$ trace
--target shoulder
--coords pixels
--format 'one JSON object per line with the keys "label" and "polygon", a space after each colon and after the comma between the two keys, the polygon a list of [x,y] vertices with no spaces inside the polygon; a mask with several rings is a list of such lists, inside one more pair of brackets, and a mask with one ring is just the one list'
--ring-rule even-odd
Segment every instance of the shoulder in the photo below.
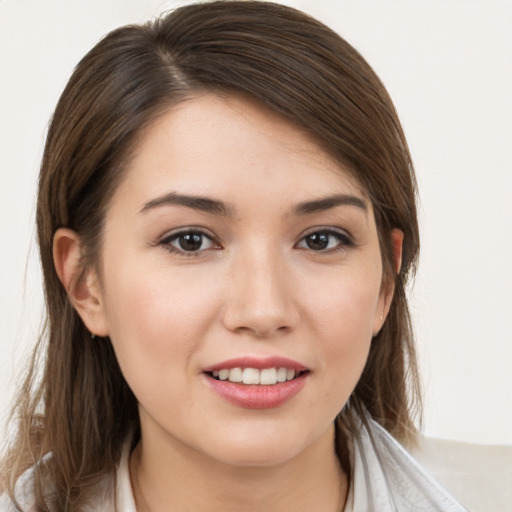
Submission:
{"label": "shoulder", "polygon": [[422,437],[418,446],[412,453],[417,460],[434,475],[436,479],[471,510],[475,512],[492,510],[498,512],[509,510],[512,502],[512,446],[502,446],[482,445]]}
{"label": "shoulder", "polygon": [[371,510],[390,512],[396,510],[414,510],[418,512],[464,512],[468,510],[406,451],[390,434],[368,416],[363,419],[353,437],[352,458],[352,486],[349,494],[351,505],[350,511]]}
{"label": "shoulder", "polygon": [[[14,490],[14,501],[5,491],[0,496],[0,512],[36,512],[40,509],[36,503],[36,465],[27,470],[20,476],[16,482]],[[114,474],[108,474],[92,486],[87,493],[88,498],[84,503],[80,510],[84,512],[110,512],[115,510],[114,491],[113,493],[115,478]],[[49,479],[42,482],[42,492],[46,499],[51,503],[51,498],[54,493],[54,488]]]}
{"label": "shoulder", "polygon": [[[83,512],[110,512],[117,510],[124,512],[136,512],[131,485],[129,470],[129,458],[131,451],[131,437],[124,444],[120,460],[115,470],[104,475],[88,488],[86,497],[80,509]],[[27,512],[36,512],[38,508],[35,503],[35,495],[36,467],[53,456],[50,452],[37,464],[27,470],[17,479],[14,491],[15,499],[19,508],[15,504],[11,497],[0,489],[0,512]],[[50,499],[55,490],[50,478],[42,481],[42,494]]]}
{"label": "shoulder", "polygon": [[5,512],[18,512],[18,510],[10,498],[6,493],[2,493],[0,496],[0,511]]}
{"label": "shoulder", "polygon": [[14,491],[15,497],[18,507],[8,494],[7,492],[3,492],[0,496],[0,512],[18,512],[20,507],[23,512],[36,512],[35,501],[34,468],[34,467],[27,469],[18,479]]}

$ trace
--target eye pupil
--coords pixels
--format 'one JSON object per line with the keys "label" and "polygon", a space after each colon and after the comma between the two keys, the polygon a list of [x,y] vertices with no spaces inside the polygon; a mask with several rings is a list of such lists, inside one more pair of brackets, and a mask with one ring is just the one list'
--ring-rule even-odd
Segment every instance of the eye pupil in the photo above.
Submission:
{"label": "eye pupil", "polygon": [[308,247],[313,250],[323,250],[327,248],[329,244],[329,233],[312,233],[306,237],[306,243]]}
{"label": "eye pupil", "polygon": [[203,239],[203,235],[196,233],[189,233],[180,235],[178,240],[180,246],[182,250],[189,251],[196,251],[200,249],[202,245]]}

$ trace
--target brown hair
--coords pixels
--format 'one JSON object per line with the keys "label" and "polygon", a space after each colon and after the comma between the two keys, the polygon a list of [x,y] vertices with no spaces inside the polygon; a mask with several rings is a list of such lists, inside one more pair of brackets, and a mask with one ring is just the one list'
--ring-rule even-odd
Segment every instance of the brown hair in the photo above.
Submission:
{"label": "brown hair", "polygon": [[[35,469],[38,510],[79,510],[92,481],[114,470],[129,432],[138,430],[137,401],[123,378],[109,339],[92,341],[57,276],[52,258],[52,240],[57,229],[64,226],[75,230],[82,240],[84,268],[96,264],[106,206],[121,178],[138,134],[170,106],[206,90],[248,95],[303,129],[353,174],[373,203],[387,284],[394,282],[394,296],[388,318],[371,345],[368,361],[360,380],[339,421],[347,423],[350,411],[364,409],[398,439],[406,442],[415,433],[412,411],[420,401],[415,353],[404,285],[414,271],[419,245],[415,200],[415,178],[405,138],[390,98],[376,74],[354,48],[323,24],[292,8],[266,2],[224,1],[185,6],[147,24],[122,27],[105,36],[79,63],[61,97],[50,126],[41,167],[37,208],[37,225],[47,308],[47,329],[40,342],[14,412],[19,423],[15,441],[9,450],[3,475],[12,494],[16,478],[25,467],[39,461]],[[404,232],[402,268],[394,274],[391,232],[396,227]],[[51,507],[44,497],[40,482],[49,477],[55,491]],[[43,379],[35,379],[38,354],[43,358]],[[40,461],[48,451],[53,455]]]}

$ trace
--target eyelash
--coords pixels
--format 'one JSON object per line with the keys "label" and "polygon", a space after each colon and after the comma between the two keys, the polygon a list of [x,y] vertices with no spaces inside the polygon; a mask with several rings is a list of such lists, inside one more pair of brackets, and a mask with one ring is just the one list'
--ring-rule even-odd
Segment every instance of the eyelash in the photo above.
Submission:
{"label": "eyelash", "polygon": [[189,235],[197,235],[202,237],[201,246],[204,242],[204,238],[208,240],[214,245],[216,250],[220,249],[221,247],[211,235],[200,229],[196,228],[189,228],[171,234],[162,239],[159,244],[169,252],[186,257],[197,257],[210,248],[189,251],[176,247],[171,243],[182,237]]}
{"label": "eyelash", "polygon": [[301,237],[299,244],[306,241],[307,238],[313,236],[311,235],[334,237],[337,241],[336,247],[318,250],[311,249],[310,247],[304,247],[304,249],[310,249],[313,253],[324,254],[331,254],[346,250],[349,248],[354,246],[355,244],[351,236],[347,233],[330,228],[316,228],[310,231]]}
{"label": "eyelash", "polygon": [[[295,247],[311,251],[312,253],[325,254],[337,253],[355,245],[350,235],[346,233],[330,228],[317,228],[302,236]],[[209,240],[214,245],[213,249],[218,250],[222,248],[218,242],[211,235],[200,229],[194,228],[189,228],[171,234],[163,238],[158,244],[171,253],[186,257],[198,257],[211,247],[195,250],[187,250],[176,247],[171,243],[187,235],[192,236],[196,235],[202,238],[201,245],[204,243],[204,239]],[[307,244],[306,239],[314,235],[321,236],[334,237],[337,241],[336,246],[323,249],[315,250],[310,247],[300,247],[301,242]]]}

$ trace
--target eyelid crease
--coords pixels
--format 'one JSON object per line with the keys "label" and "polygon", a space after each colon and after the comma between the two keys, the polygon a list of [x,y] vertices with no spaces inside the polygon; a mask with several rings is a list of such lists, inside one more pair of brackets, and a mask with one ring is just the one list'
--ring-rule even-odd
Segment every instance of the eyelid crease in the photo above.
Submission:
{"label": "eyelid crease", "polygon": [[[302,235],[296,245],[297,249],[304,249],[311,253],[319,255],[326,254],[333,254],[338,252],[345,251],[349,248],[353,248],[357,245],[351,235],[347,231],[330,227],[326,227],[324,228],[315,228],[309,230]],[[308,236],[314,235],[315,234],[327,234],[336,238],[338,242],[335,247],[316,250],[309,247],[301,247],[300,244],[307,244],[306,240]]]}
{"label": "eyelid crease", "polygon": [[[223,248],[219,242],[217,237],[204,228],[193,226],[187,226],[175,229],[158,238],[156,242],[148,244],[151,246],[160,246],[172,253],[187,257],[200,256],[207,251],[212,250],[219,250]],[[333,253],[358,245],[349,231],[343,228],[328,226],[315,226],[309,228],[303,232],[294,246],[299,249],[304,249],[321,254]],[[212,243],[212,247],[201,249],[188,251],[174,246],[172,243],[181,236],[188,234],[198,234],[206,238]],[[338,242],[335,247],[316,251],[308,247],[300,247],[300,244],[305,243],[305,238],[315,234],[326,234],[337,239]]]}
{"label": "eyelid crease", "polygon": [[[164,235],[155,245],[161,247],[167,251],[180,257],[191,258],[199,258],[205,255],[205,253],[211,250],[218,250],[222,248],[214,236],[210,235],[202,229],[196,228],[191,229],[189,228],[182,228],[171,233]],[[204,249],[190,250],[181,249],[172,243],[181,236],[187,235],[188,234],[198,234],[208,239],[212,244],[212,246]]]}
{"label": "eyelid crease", "polygon": [[300,240],[312,234],[319,233],[327,233],[346,238],[349,239],[355,246],[355,241],[353,236],[349,230],[341,228],[337,228],[330,226],[315,226],[304,231],[301,235]]}
{"label": "eyelid crease", "polygon": [[158,238],[157,244],[159,244],[167,241],[181,235],[195,233],[200,234],[214,241],[216,240],[216,236],[208,230],[204,228],[200,227],[192,226],[187,226],[185,227],[181,227],[167,232],[163,235]]}

